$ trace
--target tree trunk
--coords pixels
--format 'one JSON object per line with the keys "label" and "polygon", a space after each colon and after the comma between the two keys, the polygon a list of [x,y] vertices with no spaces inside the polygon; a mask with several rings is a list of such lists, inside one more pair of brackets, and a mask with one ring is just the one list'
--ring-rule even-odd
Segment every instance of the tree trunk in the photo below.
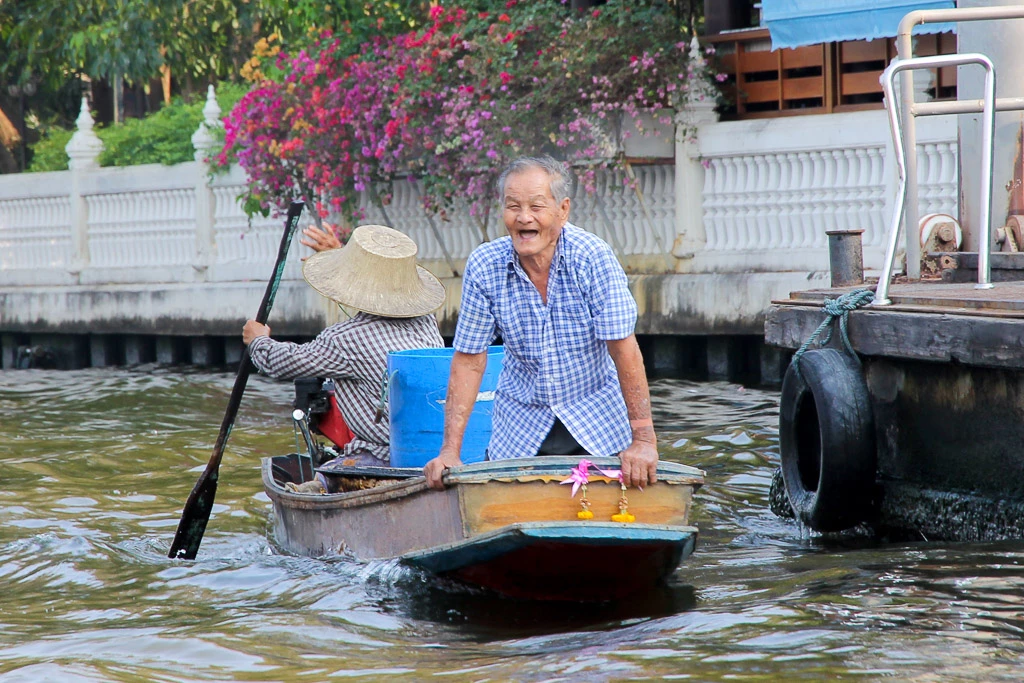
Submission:
{"label": "tree trunk", "polygon": [[17,162],[13,154],[4,146],[0,144],[0,174],[17,173],[19,170]]}

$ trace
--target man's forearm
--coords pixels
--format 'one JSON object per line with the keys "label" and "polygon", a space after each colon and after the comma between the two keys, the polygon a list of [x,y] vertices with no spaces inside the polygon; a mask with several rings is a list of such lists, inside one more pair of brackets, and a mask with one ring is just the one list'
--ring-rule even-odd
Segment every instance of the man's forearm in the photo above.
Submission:
{"label": "man's forearm", "polygon": [[459,453],[461,449],[464,433],[475,403],[487,362],[487,351],[477,354],[468,354],[455,351],[452,361],[445,407],[444,433],[442,449]]}
{"label": "man's forearm", "polygon": [[642,357],[635,336],[631,335],[627,339],[606,342],[615,364],[632,432],[632,444],[619,454],[621,465],[623,485],[642,488],[657,481],[657,464],[658,460],[657,443],[651,416],[650,395]]}
{"label": "man's forearm", "polygon": [[647,382],[644,362],[634,335],[625,339],[608,342],[609,351],[615,364],[623,397],[627,408],[627,412],[634,441],[645,441],[651,443],[657,443],[653,425],[649,387]]}

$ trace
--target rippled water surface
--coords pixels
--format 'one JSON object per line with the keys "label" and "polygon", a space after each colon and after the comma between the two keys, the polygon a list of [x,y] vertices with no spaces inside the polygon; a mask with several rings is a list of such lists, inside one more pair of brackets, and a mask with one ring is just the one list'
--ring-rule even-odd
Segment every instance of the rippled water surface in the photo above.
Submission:
{"label": "rippled water surface", "polygon": [[463,589],[390,563],[361,564],[341,559],[319,560],[282,554],[268,536],[270,505],[259,480],[259,457],[291,451],[290,385],[253,377],[222,465],[217,502],[197,562],[168,561],[166,555],[183,503],[208,459],[233,380],[231,374],[144,369],[0,372],[0,455],[4,481],[0,501],[0,681],[206,681],[433,680],[452,681],[771,680],[1019,680],[1024,662],[1024,544],[829,545],[767,512],[768,485],[777,459],[777,393],[725,384],[659,380],[653,386],[662,457],[706,469],[707,485],[696,495],[695,520],[703,532],[697,550],[663,591],[624,604],[575,606],[521,603]]}

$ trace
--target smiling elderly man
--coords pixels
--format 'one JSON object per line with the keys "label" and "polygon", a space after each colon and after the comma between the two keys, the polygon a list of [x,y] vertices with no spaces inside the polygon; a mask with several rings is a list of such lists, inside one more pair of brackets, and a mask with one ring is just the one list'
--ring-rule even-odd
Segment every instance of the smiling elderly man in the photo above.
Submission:
{"label": "smiling elderly man", "polygon": [[619,455],[626,485],[643,486],[655,480],[658,456],[643,360],[634,334],[637,310],[623,270],[606,242],[568,222],[573,178],[563,164],[548,156],[514,160],[498,180],[508,236],[477,247],[470,256],[465,270],[446,405],[444,435],[440,454],[423,468],[430,486],[441,489],[444,470],[459,464],[462,439],[485,370],[488,346],[499,333],[505,345],[505,358],[496,393],[488,460],[540,455]]}

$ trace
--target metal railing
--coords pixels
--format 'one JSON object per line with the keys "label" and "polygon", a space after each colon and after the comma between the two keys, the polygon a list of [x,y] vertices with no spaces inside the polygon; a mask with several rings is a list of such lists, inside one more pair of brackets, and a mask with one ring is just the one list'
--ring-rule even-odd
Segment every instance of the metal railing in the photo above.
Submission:
{"label": "metal railing", "polygon": [[[876,290],[874,305],[882,306],[891,304],[888,294],[903,217],[911,203],[908,199],[908,187],[915,176],[910,174],[908,159],[914,159],[913,166],[916,170],[916,148],[907,143],[900,121],[900,106],[894,95],[894,83],[896,76],[905,71],[974,64],[982,65],[986,71],[982,110],[983,114],[981,187],[982,193],[979,221],[980,237],[978,267],[978,288],[991,288],[990,265],[992,182],[992,151],[994,132],[995,98],[995,70],[991,60],[984,55],[971,53],[967,54],[899,59],[885,69],[881,78],[895,151],[899,182],[898,191],[882,270]],[[911,92],[911,98],[902,109],[911,111],[911,116],[947,114],[942,107],[934,106],[925,112],[915,111]],[[907,251],[908,275],[911,261],[910,242],[918,243],[919,235],[908,227],[912,224],[908,221]],[[947,103],[932,103],[938,105]]]}
{"label": "metal railing", "polygon": [[[900,60],[913,59],[913,27],[931,23],[962,22],[1024,18],[1024,6],[965,8],[942,10],[918,10],[910,12],[901,19],[897,32],[897,55]],[[920,277],[920,241],[916,229],[918,218],[917,164],[916,156],[911,155],[906,158],[906,208],[904,223],[907,227],[906,236],[907,273],[912,280]],[[966,101],[925,103],[904,107],[902,112],[903,142],[907,150],[915,150],[917,145],[914,116],[944,113],[978,113],[982,111],[982,103],[976,99]],[[1024,109],[1024,98],[996,99],[995,110],[1002,111]],[[901,81],[901,102],[913,103],[913,79],[906,78]]]}

